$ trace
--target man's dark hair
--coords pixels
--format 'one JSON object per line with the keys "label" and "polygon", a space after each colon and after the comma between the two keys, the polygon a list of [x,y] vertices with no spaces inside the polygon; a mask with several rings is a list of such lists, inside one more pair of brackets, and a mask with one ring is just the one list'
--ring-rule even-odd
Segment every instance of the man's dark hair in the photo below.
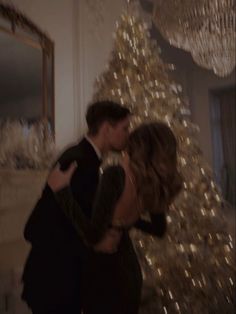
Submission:
{"label": "man's dark hair", "polygon": [[110,101],[100,101],[92,104],[88,107],[86,115],[86,119],[89,131],[89,134],[94,135],[98,133],[99,129],[103,123],[107,121],[108,122],[114,125],[127,117],[131,114],[129,109],[120,105],[117,103]]}

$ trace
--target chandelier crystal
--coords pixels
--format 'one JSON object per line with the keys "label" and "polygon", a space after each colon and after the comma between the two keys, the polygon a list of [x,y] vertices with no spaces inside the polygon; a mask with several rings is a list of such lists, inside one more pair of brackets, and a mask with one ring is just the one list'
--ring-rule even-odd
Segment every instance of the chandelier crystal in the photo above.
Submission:
{"label": "chandelier crystal", "polygon": [[163,36],[168,40],[171,45],[181,48],[190,52],[195,62],[204,68],[211,69],[219,76],[223,77],[229,74],[233,71],[235,65],[236,41],[236,15],[235,11],[236,7],[236,0],[155,0],[153,16],[154,21]]}

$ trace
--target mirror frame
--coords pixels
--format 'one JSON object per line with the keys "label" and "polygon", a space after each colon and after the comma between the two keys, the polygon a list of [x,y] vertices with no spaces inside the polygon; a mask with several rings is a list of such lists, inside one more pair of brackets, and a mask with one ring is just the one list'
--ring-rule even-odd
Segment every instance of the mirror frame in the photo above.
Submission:
{"label": "mirror frame", "polygon": [[[9,22],[9,29],[6,27],[0,25],[0,30],[6,33],[20,41],[24,43],[42,51],[42,120],[48,120],[48,67],[48,58],[51,58],[52,62],[51,71],[51,76],[52,80],[50,84],[51,84],[52,88],[51,110],[52,116],[51,124],[53,136],[55,136],[55,95],[54,62],[54,42],[50,39],[48,35],[42,31],[27,17],[17,9],[14,6],[4,3],[4,1],[0,1],[0,17],[1,17]],[[24,34],[18,32],[19,30],[24,31]]]}

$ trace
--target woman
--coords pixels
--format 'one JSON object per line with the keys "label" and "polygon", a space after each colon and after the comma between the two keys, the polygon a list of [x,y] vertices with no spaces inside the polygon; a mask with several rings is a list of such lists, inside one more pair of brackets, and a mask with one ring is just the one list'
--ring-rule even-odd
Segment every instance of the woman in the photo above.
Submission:
{"label": "woman", "polygon": [[[140,267],[131,241],[129,237],[129,229],[133,226],[155,235],[160,236],[164,233],[166,225],[165,214],[170,204],[181,188],[181,180],[177,168],[176,140],[170,128],[162,123],[149,123],[140,126],[130,134],[126,151],[120,165],[108,167],[101,177],[94,205],[92,218],[89,222],[81,211],[73,197],[69,187],[58,191],[58,184],[54,185],[50,182],[60,182],[59,186],[62,187],[69,182],[70,175],[62,174],[57,170],[51,174],[48,181],[61,207],[73,223],[76,229],[88,247],[84,265],[82,290],[83,298],[83,314],[90,314],[100,313],[107,314],[134,314],[138,313],[141,295],[142,279]],[[93,248],[109,228],[120,231],[120,241],[117,251],[110,255],[96,252]],[[151,222],[147,222],[141,219],[141,213],[150,213]]]}

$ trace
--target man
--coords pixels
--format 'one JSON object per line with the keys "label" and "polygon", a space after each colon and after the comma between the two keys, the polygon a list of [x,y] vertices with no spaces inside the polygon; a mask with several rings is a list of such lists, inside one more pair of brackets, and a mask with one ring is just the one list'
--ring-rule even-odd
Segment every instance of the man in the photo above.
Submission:
{"label": "man", "polygon": [[[24,288],[22,296],[32,310],[34,314],[72,314],[81,312],[80,288],[81,268],[83,261],[83,255],[86,249],[77,234],[72,224],[66,217],[56,202],[53,192],[47,184],[41,197],[36,205],[26,225],[24,233],[25,239],[31,243],[32,247],[25,266],[23,277]],[[110,150],[115,150],[119,151],[123,149],[128,138],[128,134],[130,114],[129,110],[115,103],[108,101],[93,103],[88,109],[86,116],[88,127],[88,133],[77,145],[70,148],[58,159],[62,169],[67,169],[72,162],[76,161],[77,167],[71,179],[71,188],[74,196],[86,216],[90,218],[91,214],[92,206],[99,179],[99,169],[101,162],[102,156]],[[114,236],[108,232],[95,249],[100,250],[109,246],[109,236]]]}

